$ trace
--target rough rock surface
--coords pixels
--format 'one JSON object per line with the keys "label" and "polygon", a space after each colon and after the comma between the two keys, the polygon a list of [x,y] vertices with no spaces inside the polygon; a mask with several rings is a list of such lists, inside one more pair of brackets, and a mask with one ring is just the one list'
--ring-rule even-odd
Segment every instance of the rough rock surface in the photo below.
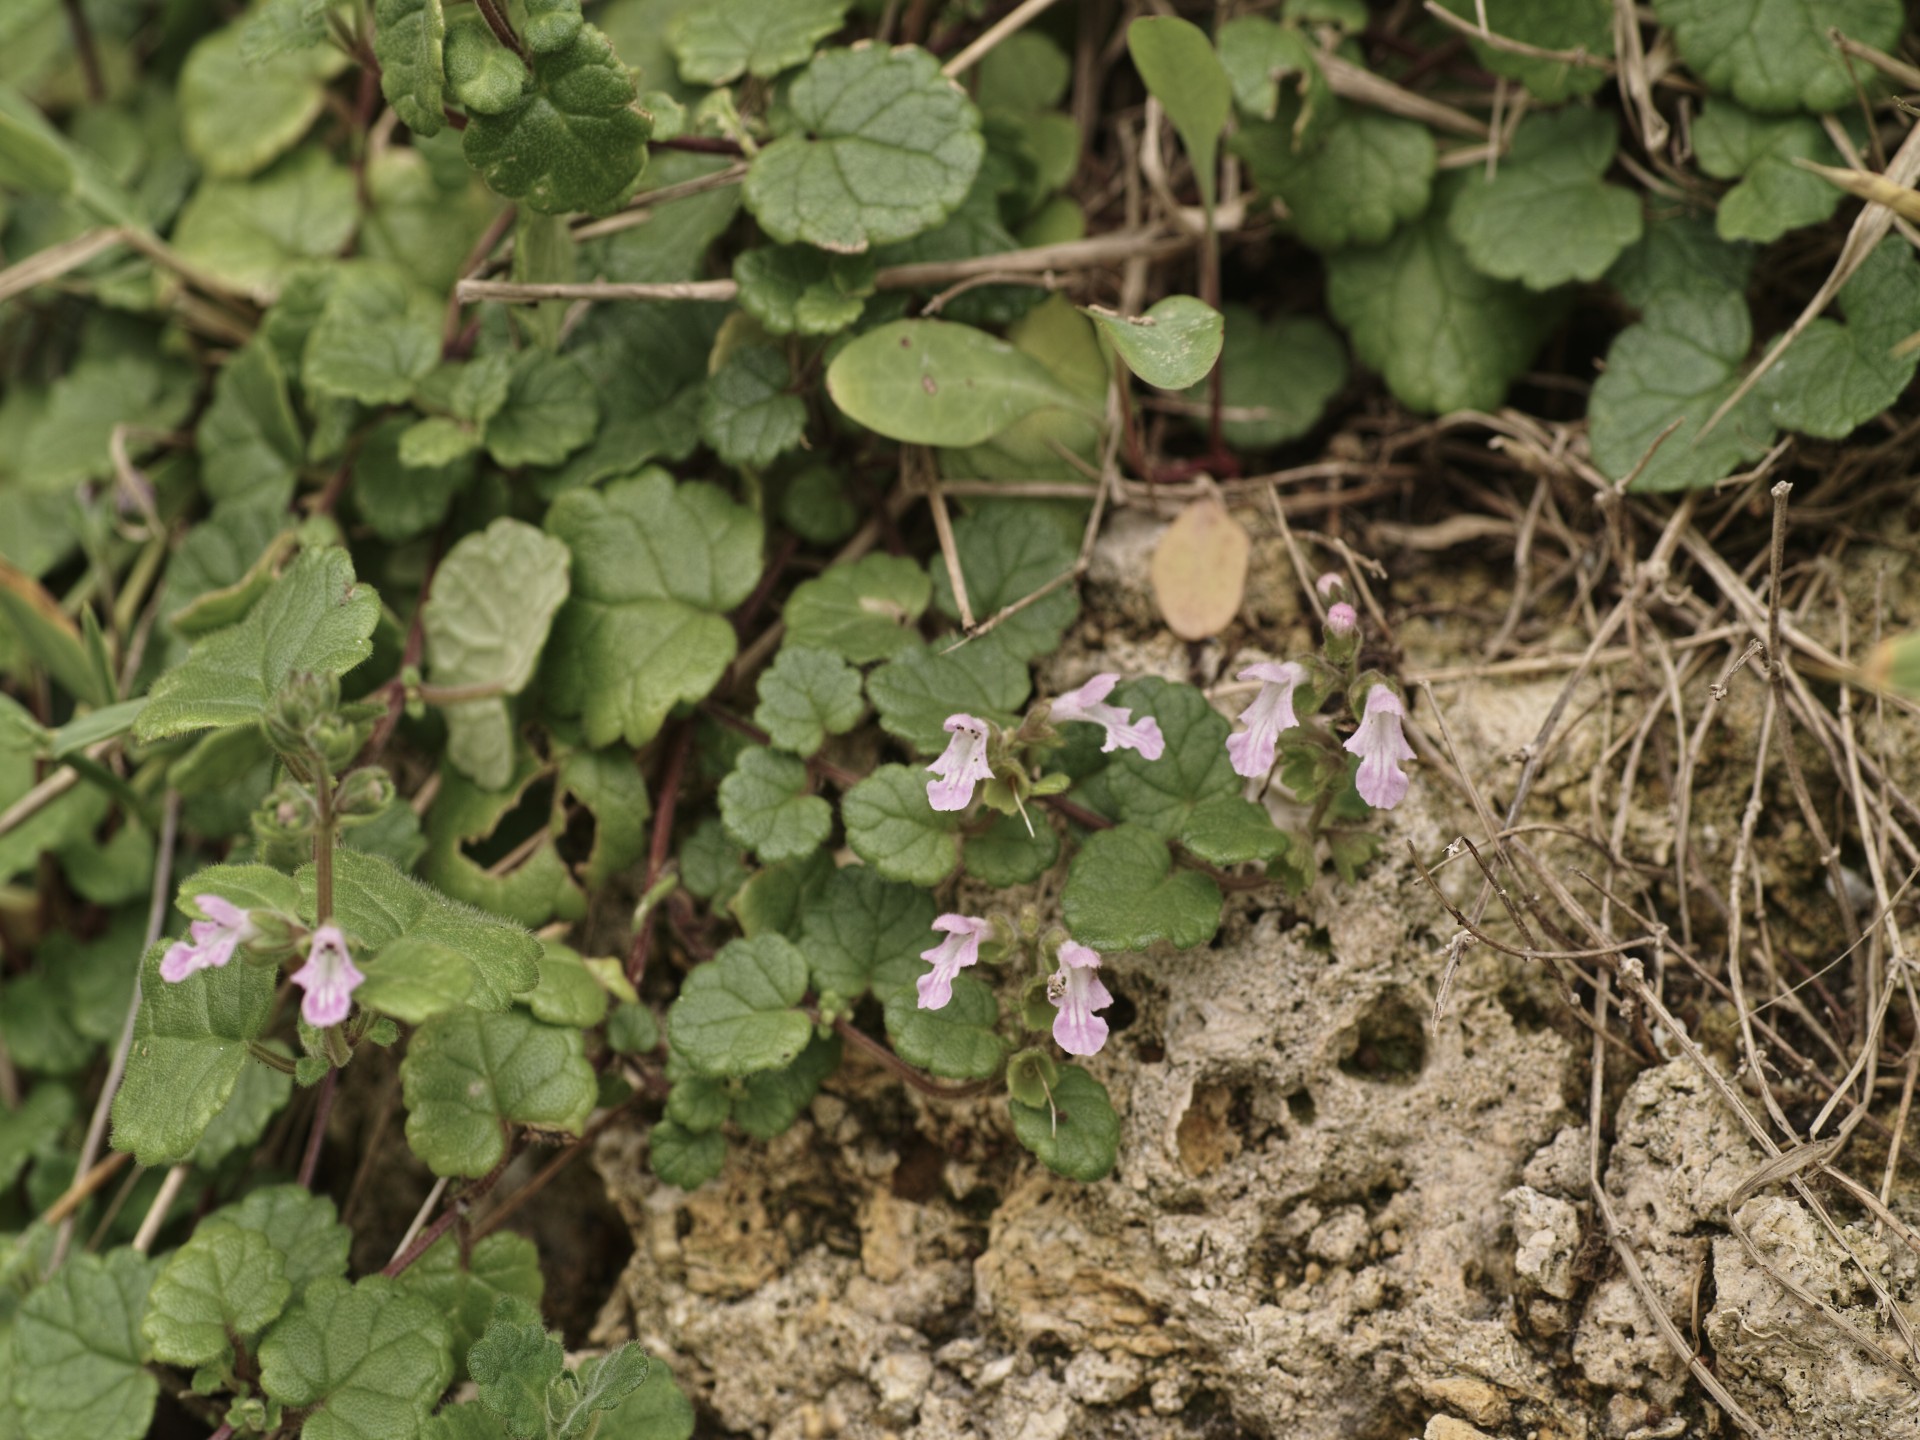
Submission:
{"label": "rough rock surface", "polygon": [[[1404,856],[1437,856],[1468,818],[1441,785],[1419,784],[1388,824],[1389,847],[1355,887],[1323,882],[1298,901],[1234,899],[1212,946],[1111,959],[1115,1038],[1091,1067],[1110,1088],[1124,1126],[1116,1173],[1090,1187],[1053,1178],[1012,1140],[1002,1099],[930,1105],[853,1056],[794,1129],[770,1145],[735,1145],[721,1178],[688,1196],[653,1180],[643,1131],[603,1136],[596,1163],[635,1235],[635,1252],[601,1318],[596,1340],[636,1339],[671,1362],[702,1411],[702,1431],[791,1440],[1055,1440],[1065,1437],[1285,1436],[1290,1440],[1621,1440],[1727,1432],[1704,1419],[1698,1391],[1607,1250],[1588,1191],[1587,1048],[1545,972],[1471,948],[1438,1028],[1427,1027],[1451,926]],[[1919,1437],[1911,1381],[1858,1349],[1770,1280],[1727,1229],[1725,1206],[1764,1158],[1698,1071],[1676,1060],[1619,1091],[1604,1182],[1651,1287],[1685,1337],[1696,1333],[1734,1393],[1780,1437]],[[1141,592],[1156,525],[1138,512],[1117,517],[1095,560],[1091,614],[1041,678],[1054,691],[1105,668],[1211,681],[1266,651],[1180,646],[1156,630]],[[1439,686],[1453,746],[1497,806],[1560,686],[1556,679]],[[1872,1297],[1801,1204],[1776,1185],[1744,1208],[1757,1249],[1879,1339]],[[1587,801],[1583,778],[1600,741],[1593,727],[1571,726],[1535,792]],[[1303,638],[1296,590],[1262,581],[1247,609],[1280,650]],[[1911,1252],[1851,1229],[1848,1241],[1904,1299],[1915,1293]],[[1462,651],[1440,618],[1401,627],[1408,664],[1439,666]],[[1258,536],[1254,575],[1289,574],[1268,536]],[[1441,875],[1464,899],[1479,879],[1461,863]],[[1055,875],[1030,892],[1042,904],[1058,889]],[[1422,698],[1415,719],[1437,735]]]}

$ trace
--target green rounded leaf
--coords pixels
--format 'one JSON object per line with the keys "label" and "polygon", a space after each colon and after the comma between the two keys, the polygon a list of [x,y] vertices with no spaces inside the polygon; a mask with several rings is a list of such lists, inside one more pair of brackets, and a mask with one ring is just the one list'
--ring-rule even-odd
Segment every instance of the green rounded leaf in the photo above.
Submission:
{"label": "green rounded leaf", "polygon": [[670,1120],[661,1120],[650,1132],[649,1165],[654,1174],[666,1183],[691,1192],[718,1175],[724,1167],[727,1147],[724,1135],[716,1129],[695,1134]]}
{"label": "green rounded leaf", "polygon": [[674,704],[701,699],[713,688],[736,652],[736,635],[721,613],[745,600],[759,578],[763,535],[760,518],[713,486],[696,482],[678,485],[662,470],[652,469],[599,491],[572,490],[556,499],[545,520],[546,531],[567,544],[574,556],[573,598],[562,608],[547,648],[547,703],[561,714],[582,716],[588,743],[600,747],[623,735],[634,746],[651,739]]}
{"label": "green rounded leaf", "polygon": [[812,1033],[812,1021],[795,1009],[807,990],[808,971],[805,957],[780,935],[762,934],[752,939],[731,941],[715,959],[691,970],[667,1016],[667,1030],[672,1049],[698,1075],[713,1077],[743,1076],[788,1065],[802,1052]]}
{"label": "green rounded leaf", "polygon": [[282,1255],[261,1232],[221,1223],[202,1223],[184,1245],[170,1256],[154,1280],[141,1328],[155,1358],[170,1364],[198,1367],[231,1355],[229,1337],[248,1338],[277,1318],[293,1294]]}
{"label": "green rounded leaf", "polygon": [[519,102],[499,114],[473,113],[462,143],[467,158],[494,190],[544,215],[579,211],[603,215],[620,207],[638,186],[651,125],[636,107],[632,78],[598,28],[582,24],[564,48],[534,56],[532,76]]}
{"label": "green rounded leaf", "polygon": [[1335,107],[1325,126],[1311,140],[1298,140],[1294,128],[1300,117],[1298,100],[1283,94],[1275,123],[1249,122],[1230,143],[1233,151],[1246,161],[1256,185],[1285,201],[1295,231],[1303,243],[1324,252],[1342,251],[1353,245],[1376,245],[1389,239],[1396,227],[1427,212],[1438,157],[1431,132],[1424,125],[1360,107]]}
{"label": "green rounded leaf", "polygon": [[1347,327],[1356,356],[1382,374],[1395,396],[1410,408],[1427,414],[1463,409],[1495,409],[1502,403],[1508,385],[1524,371],[1557,316],[1559,308],[1517,285],[1489,278],[1474,268],[1450,232],[1441,213],[1404,228],[1383,246],[1339,253],[1328,258],[1328,305],[1335,318]]}
{"label": "green rounded leaf", "polygon": [[895,991],[886,1001],[885,1017],[888,1034],[901,1058],[937,1076],[959,1079],[984,1079],[996,1073],[1006,1052],[1005,1042],[995,1033],[1000,1011],[992,989],[979,980],[965,974],[954,978],[950,1002],[940,1009],[920,1009],[917,994],[912,988]]}
{"label": "green rounded leaf", "polygon": [[513,770],[513,730],[505,696],[519,694],[532,679],[554,617],[567,597],[571,555],[566,545],[524,522],[504,517],[454,545],[434,573],[430,594],[422,613],[429,671],[436,686],[497,686],[500,695],[452,703],[444,707],[448,725],[448,760],[487,790],[506,787]]}
{"label": "green rounded leaf", "polygon": [[762,672],[757,682],[759,699],[754,715],[755,723],[767,731],[775,747],[803,756],[811,755],[821,747],[827,733],[843,734],[857,724],[863,711],[860,675],[839,656],[829,651],[789,642],[777,654],[772,665]]}
{"label": "green rounded leaf", "polygon": [[[1307,434],[1318,423],[1328,403],[1345,387],[1348,377],[1347,350],[1337,334],[1317,316],[1281,315],[1264,324],[1253,311],[1230,303],[1225,307],[1226,331],[1220,362],[1222,433],[1228,444],[1239,449],[1267,449]],[[1211,381],[1204,381],[1186,392],[1191,421],[1197,430],[1208,425]]]}
{"label": "green rounded leaf", "polygon": [[374,51],[381,68],[382,92],[403,123],[418,134],[431,137],[443,129],[443,45],[446,27],[440,0],[375,0]]}
{"label": "green rounded leaf", "polygon": [[899,765],[884,765],[846,793],[842,801],[842,816],[850,848],[884,877],[924,886],[933,886],[950,874],[959,859],[958,814],[933,811],[927,798],[925,771]]}
{"label": "green rounded leaf", "polygon": [[[1482,13],[1492,34],[1538,49],[1563,53],[1580,53],[1603,60],[1614,55],[1614,7],[1610,0],[1440,0],[1449,11],[1477,24]],[[1553,104],[1595,91],[1609,81],[1607,68],[1532,55],[1470,40],[1476,61],[1494,74],[1521,81],[1535,98]]]}
{"label": "green rounded leaf", "polygon": [[255,1189],[241,1201],[215,1211],[204,1224],[228,1225],[262,1235],[282,1258],[284,1274],[297,1301],[315,1280],[344,1277],[348,1264],[352,1234],[338,1222],[333,1200],[323,1195],[313,1195],[300,1185],[284,1184]]}
{"label": "green rounded leaf", "polygon": [[750,345],[734,348],[718,371],[709,377],[699,419],[702,438],[730,465],[762,468],[800,443],[805,433],[806,403],[794,390],[793,374],[783,349],[768,345]]}
{"label": "green rounded leaf", "polygon": [[833,810],[826,800],[806,792],[809,782],[806,764],[795,757],[752,745],[741,752],[733,770],[719,786],[720,814],[730,836],[770,864],[799,857],[814,851],[829,837]]}
{"label": "green rounded leaf", "polygon": [[1891,406],[1906,390],[1920,361],[1916,353],[1894,354],[1896,346],[1920,328],[1920,264],[1905,241],[1891,236],[1868,255],[1836,297],[1846,323],[1823,317],[1812,321],[1761,384],[1773,421],[1782,427],[1829,439],[1841,439]]}
{"label": "green rounded leaf", "polygon": [[1617,122],[1611,112],[1571,108],[1523,120],[1504,162],[1490,179],[1483,171],[1472,172],[1448,215],[1449,229],[1475,267],[1494,278],[1519,281],[1536,291],[1573,281],[1596,280],[1642,232],[1641,200],[1633,191],[1601,181],[1617,147]]}
{"label": "green rounded leaf", "polygon": [[1011,1100],[1011,1110],[1016,1137],[1049,1168],[1062,1175],[1088,1184],[1106,1177],[1117,1159],[1120,1122],[1105,1087],[1079,1066],[1061,1066],[1046,1103],[1035,1107]]}
{"label": "green rounded leaf", "polygon": [[809,59],[818,43],[842,27],[849,0],[782,0],[774,5],[762,0],[717,0],[680,11],[668,25],[667,40],[683,79],[694,85],[723,86],[748,73],[765,80]]}
{"label": "green rounded leaf", "polygon": [[1031,682],[1025,659],[1012,652],[995,631],[944,653],[935,648],[915,648],[875,670],[868,680],[868,690],[883,728],[925,754],[939,754],[950,738],[942,728],[947,717],[960,711],[1003,725],[1015,724],[1015,714],[1030,694]]}
{"label": "green rounded leaf", "polygon": [[300,1430],[304,1440],[407,1440],[418,1433],[452,1377],[448,1327],[433,1306],[404,1290],[397,1281],[376,1274],[351,1285],[340,1279],[320,1279],[308,1286],[305,1297],[270,1330],[260,1345],[261,1386],[275,1402],[307,1411]]}
{"label": "green rounded leaf", "polygon": [[273,970],[236,961],[222,967],[201,970],[174,984],[161,979],[158,965],[166,947],[163,941],[150,949],[142,964],[142,998],[124,1079],[114,1099],[112,1141],[115,1149],[132,1151],[142,1166],[174,1165],[191,1155],[210,1123],[227,1102],[249,1058],[247,1043],[258,1036],[271,1015],[277,978]]}
{"label": "green rounded leaf", "polygon": [[[1621,332],[1608,352],[1606,366],[1593,388],[1589,405],[1590,444],[1594,462],[1610,479],[1623,480],[1640,468],[1633,487],[1644,492],[1705,487],[1765,453],[1775,434],[1762,395],[1752,393],[1703,438],[1699,429],[1736,388],[1751,340],[1751,324],[1745,299],[1738,292],[1699,290],[1663,296],[1648,307],[1640,323]],[[1663,440],[1659,437],[1677,420],[1681,423]]]}
{"label": "green rounded leaf", "polygon": [[778,138],[755,157],[744,185],[744,201],[769,235],[781,242],[803,241],[833,251],[856,252],[916,235],[945,219],[965,198],[984,155],[978,112],[956,84],[942,76],[936,61],[922,49],[871,47],[823,52],[791,84]]}
{"label": "green rounded leaf", "polygon": [[565,1354],[558,1337],[547,1332],[535,1306],[510,1295],[498,1300],[480,1341],[472,1346],[467,1363],[482,1403],[500,1417],[508,1434],[519,1440],[533,1440],[548,1433],[548,1390],[565,1372]]}
{"label": "green rounded leaf", "polygon": [[1231,113],[1232,84],[1205,32],[1189,21],[1173,16],[1152,16],[1133,21],[1128,28],[1127,43],[1134,64],[1151,93],[1160,101],[1188,151],[1204,202],[1211,205],[1216,187],[1216,160],[1218,139]]}
{"label": "green rounded leaf", "polygon": [[102,1256],[85,1252],[71,1256],[63,1267],[21,1302],[12,1329],[14,1359],[13,1396],[27,1436],[49,1440],[138,1440],[147,1434],[158,1392],[158,1380],[145,1369],[140,1327],[155,1269],[145,1257],[126,1247]]}
{"label": "green rounded leaf", "polygon": [[1183,389],[1199,382],[1210,372],[1221,351],[1225,323],[1221,314],[1197,299],[1186,296],[1167,296],[1140,317],[1123,316],[1096,308],[1085,309],[1133,373],[1149,384],[1164,389]]}
{"label": "green rounded leaf", "polygon": [[214,177],[252,175],[299,141],[324,107],[324,82],[345,66],[345,56],[330,47],[290,50],[251,62],[244,53],[245,33],[241,26],[216,29],[189,52],[178,77],[181,129],[186,148]]}
{"label": "green rounded leaf", "polygon": [[1725,97],[1711,97],[1691,127],[1695,154],[1703,172],[1716,178],[1739,181],[1720,198],[1715,217],[1716,230],[1724,240],[1769,243],[1792,230],[1824,222],[1834,214],[1845,194],[1820,176],[1796,165],[1796,159],[1832,165],[1842,162],[1819,120],[1804,116],[1764,117],[1745,110]]}
{"label": "green rounded leaf", "polygon": [[982,444],[1030,414],[1048,407],[1093,414],[1092,406],[1034,358],[1010,344],[973,327],[937,320],[899,320],[865,333],[843,348],[827,369],[828,392],[847,416],[881,435],[907,443],[959,447]]}
{"label": "green rounded leaf", "polygon": [[925,967],[918,955],[940,939],[930,928],[937,910],[931,896],[919,888],[890,881],[868,866],[849,865],[834,871],[825,884],[806,896],[801,918],[799,944],[809,964],[815,988],[851,1000],[872,988],[884,1000],[903,986],[909,987]]}
{"label": "green rounded leaf", "polygon": [[401,1068],[409,1146],[437,1175],[484,1175],[504,1155],[510,1127],[521,1124],[579,1135],[598,1093],[579,1029],[546,1025],[518,1012],[487,1014],[466,1010],[435,1017],[416,1030]]}
{"label": "green rounded leaf", "polygon": [[[1071,569],[1077,560],[1079,526],[1071,536],[1056,520],[1056,512],[1025,500],[986,500],[954,522],[955,547],[975,618],[985,618],[1027,598]],[[1053,651],[1079,611],[1079,601],[1071,584],[1064,584],[1004,619],[991,633],[1001,646],[1024,661]],[[937,556],[928,563],[937,608],[945,615],[958,621],[958,608],[946,567]]]}
{"label": "green rounded leaf", "polygon": [[1739,103],[1755,111],[1774,113],[1803,109],[1819,113],[1852,104],[1856,93],[1858,62],[1851,62],[1830,42],[1829,33],[1835,29],[1853,39],[1884,50],[1897,45],[1904,13],[1900,0],[1655,0],[1654,15],[1672,32],[1681,57],[1711,89],[1730,92]]}
{"label": "green rounded leaf", "polygon": [[444,75],[453,97],[473,115],[501,115],[515,109],[521,103],[528,76],[527,69],[514,52],[501,45],[477,10],[458,12],[447,27],[444,45]]}
{"label": "green rounded leaf", "polygon": [[1207,875],[1191,870],[1174,871],[1166,843],[1139,825],[1124,825],[1090,835],[1072,861],[1061,899],[1065,924],[1076,939],[1101,951],[1138,950],[1164,939],[1183,949],[1208,941],[1218,929],[1222,901],[1219,889]]}
{"label": "green rounded leaf", "polygon": [[964,868],[969,875],[993,887],[1002,888],[1033,882],[1053,866],[1059,855],[1059,840],[1043,814],[1030,806],[1028,814],[1033,829],[1018,815],[998,815],[985,832],[967,837],[963,854]]}
{"label": "green rounded leaf", "polygon": [[833,566],[823,575],[798,585],[784,607],[783,618],[791,643],[830,651],[857,665],[894,656],[919,643],[915,625],[931,599],[931,584],[919,565],[907,557],[871,554],[851,563]]}

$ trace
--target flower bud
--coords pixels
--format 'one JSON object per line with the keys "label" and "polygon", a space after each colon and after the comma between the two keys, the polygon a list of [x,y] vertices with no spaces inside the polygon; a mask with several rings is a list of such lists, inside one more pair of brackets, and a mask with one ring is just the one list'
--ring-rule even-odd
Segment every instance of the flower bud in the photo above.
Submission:
{"label": "flower bud", "polygon": [[1039,1108],[1049,1103],[1052,1090],[1058,1081],[1058,1065],[1044,1050],[1034,1047],[1017,1052],[1009,1061],[1006,1075],[1007,1087],[1014,1100],[1031,1108]]}
{"label": "flower bud", "polygon": [[299,671],[289,677],[269,704],[265,721],[268,736],[275,749],[285,756],[301,760],[313,751],[309,736],[314,727],[335,711],[339,703],[339,688],[337,678]]}
{"label": "flower bud", "polygon": [[345,820],[367,819],[379,814],[392,802],[395,793],[392,779],[384,769],[371,766],[350,772],[339,785],[334,802],[336,813]]}
{"label": "flower bud", "polygon": [[1337,664],[1344,665],[1352,660],[1358,648],[1360,636],[1359,618],[1354,608],[1343,600],[1333,604],[1328,608],[1324,646],[1328,659]]}
{"label": "flower bud", "polygon": [[1315,583],[1315,591],[1324,603],[1331,604],[1346,601],[1346,589],[1343,577],[1335,572],[1326,572],[1319,576]]}

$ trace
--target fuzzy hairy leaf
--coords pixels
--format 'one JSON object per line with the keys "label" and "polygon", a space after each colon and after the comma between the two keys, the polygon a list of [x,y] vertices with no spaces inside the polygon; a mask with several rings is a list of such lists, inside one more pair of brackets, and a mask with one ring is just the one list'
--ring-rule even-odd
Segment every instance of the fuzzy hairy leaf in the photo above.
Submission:
{"label": "fuzzy hairy leaf", "polygon": [[293,1294],[282,1255],[261,1232],[221,1223],[203,1223],[167,1260],[153,1281],[141,1329],[154,1357],[172,1365],[195,1366],[216,1361],[230,1353],[229,1336],[252,1337],[278,1317]]}
{"label": "fuzzy hairy leaf", "polygon": [[885,1019],[889,1037],[901,1057],[936,1076],[966,1080],[987,1078],[996,1073],[1006,1052],[1006,1044],[995,1032],[1000,1010],[992,990],[981,981],[965,973],[955,978],[949,1003],[937,1010],[919,1008],[917,993],[910,988],[896,990],[886,1000]]}
{"label": "fuzzy hairy leaf", "polygon": [[740,753],[733,770],[719,786],[720,814],[729,834],[768,864],[808,855],[827,839],[832,826],[832,809],[826,799],[807,793],[807,765],[795,757],[752,745]]}
{"label": "fuzzy hairy leaf", "polygon": [[1423,413],[1498,408],[1511,381],[1525,370],[1556,316],[1557,309],[1516,284],[1492,279],[1475,269],[1449,231],[1443,215],[1434,213],[1403,229],[1384,245],[1339,253],[1328,259],[1328,306],[1335,318],[1347,328],[1356,356],[1381,373],[1396,396],[1410,408]]}
{"label": "fuzzy hairy leaf", "polygon": [[1284,200],[1301,242],[1324,252],[1342,251],[1353,245],[1377,245],[1389,238],[1397,226],[1421,216],[1429,207],[1437,156],[1431,133],[1425,126],[1365,108],[1333,105],[1331,116],[1313,138],[1302,141],[1295,136],[1299,101],[1283,94],[1275,122],[1249,122],[1231,142],[1231,149],[1246,161],[1256,185]]}
{"label": "fuzzy hairy leaf", "polygon": [[860,675],[833,652],[792,643],[785,645],[758,679],[758,703],[753,716],[756,724],[767,731],[775,747],[805,757],[820,749],[827,734],[842,734],[853,728],[863,712]]}
{"label": "fuzzy hairy leaf", "polygon": [[1085,413],[1090,405],[1037,360],[1007,342],[972,327],[939,320],[898,320],[863,334],[842,349],[827,369],[827,389],[837,406],[852,419],[883,436],[908,443],[955,447],[983,444],[1033,412],[1053,408]]}
{"label": "fuzzy hairy leaf", "polygon": [[1740,104],[1763,113],[1834,110],[1853,102],[1856,71],[1828,38],[1831,29],[1883,50],[1896,45],[1903,18],[1899,0],[1655,0],[1654,15],[1672,31],[1681,57],[1710,88],[1731,93]]}
{"label": "fuzzy hairy leaf", "polygon": [[145,1257],[126,1247],[103,1256],[87,1253],[72,1255],[63,1267],[21,1303],[12,1330],[16,1370],[12,1394],[27,1436],[40,1440],[138,1440],[147,1433],[158,1392],[158,1381],[142,1367],[146,1356],[139,1330],[155,1268]]}
{"label": "fuzzy hairy leaf", "polygon": [[1016,1138],[1051,1169],[1069,1178],[1090,1183],[1106,1177],[1116,1160],[1120,1123],[1104,1085],[1078,1066],[1062,1065],[1045,1104],[1033,1107],[1013,1099],[1011,1109]]}
{"label": "fuzzy hairy leaf", "polygon": [[1778,426],[1829,439],[1841,439],[1892,405],[1905,391],[1920,363],[1920,354],[1894,355],[1895,346],[1920,328],[1920,265],[1905,243],[1892,236],[1869,254],[1836,297],[1846,323],[1825,317],[1813,320],[1761,384],[1773,420]]}
{"label": "fuzzy hairy leaf", "polygon": [[547,513],[546,530],[571,548],[574,562],[574,593],[557,618],[547,651],[548,703],[562,714],[581,714],[589,743],[602,746],[621,736],[636,746],[651,739],[674,704],[704,698],[736,653],[735,633],[721,613],[745,600],[759,577],[763,534],[760,518],[713,486],[696,482],[676,485],[664,471],[653,468],[601,491],[575,490],[561,496]]}
{"label": "fuzzy hairy leaf", "polygon": [[352,1284],[333,1278],[312,1281],[302,1300],[266,1333],[259,1350],[262,1389],[280,1404],[307,1410],[301,1434],[308,1440],[407,1440],[418,1432],[453,1375],[446,1322],[426,1301],[406,1292],[397,1281],[375,1274]]}
{"label": "fuzzy hairy leaf", "polygon": [[933,811],[926,792],[926,772],[900,765],[883,765],[843,795],[841,810],[850,848],[885,878],[925,886],[934,886],[950,874],[959,859],[958,814]]}
{"label": "fuzzy hairy leaf", "polygon": [[783,349],[769,345],[748,345],[734,349],[720,369],[710,376],[700,414],[701,437],[730,465],[757,468],[767,466],[803,439],[806,420],[806,402],[794,391],[792,371]]}
{"label": "fuzzy hairy leaf", "polygon": [[712,1077],[743,1076],[788,1065],[799,1055],[811,1036],[812,1022],[795,1008],[807,990],[807,960],[789,941],[777,935],[764,934],[752,939],[731,941],[716,958],[691,970],[668,1014],[668,1036],[674,1051],[696,1074]]}
{"label": "fuzzy hairy leaf", "polygon": [[487,1014],[465,1009],[431,1019],[414,1032],[401,1072],[409,1146],[437,1175],[484,1175],[504,1154],[510,1127],[522,1124],[579,1135],[598,1094],[579,1029],[546,1025],[518,1012]]}
{"label": "fuzzy hairy leaf", "polygon": [[380,64],[382,92],[404,124],[421,136],[435,136],[443,127],[443,49],[446,27],[440,0],[375,0],[375,55]]}
{"label": "fuzzy hairy leaf", "polygon": [[257,1038],[271,1014],[277,977],[273,971],[236,959],[225,966],[201,970],[174,984],[162,980],[158,969],[165,943],[152,946],[143,962],[141,999],[125,1076],[112,1106],[112,1142],[115,1149],[132,1151],[141,1165],[164,1167],[189,1157],[209,1124],[226,1103],[249,1059],[247,1042]]}
{"label": "fuzzy hairy leaf", "polygon": [[1080,941],[1102,951],[1142,949],[1163,939],[1183,949],[1205,942],[1218,930],[1222,900],[1214,880],[1194,870],[1174,871],[1166,843],[1146,828],[1129,824],[1089,835],[1071,862],[1062,896],[1062,911],[1068,930]]}
{"label": "fuzzy hairy leaf", "polygon": [[816,990],[852,1000],[871,988],[884,1000],[904,984],[909,988],[924,964],[917,956],[938,938],[930,929],[937,910],[930,895],[916,887],[887,880],[870,866],[849,866],[836,870],[822,887],[805,897],[801,919],[799,945],[808,962]]}
{"label": "fuzzy hairy leaf", "polygon": [[463,139],[465,156],[494,190],[544,215],[577,211],[603,215],[625,203],[639,182],[652,125],[634,106],[635,94],[631,78],[604,35],[593,26],[581,24],[564,47],[534,56],[532,73],[518,102],[498,114],[473,113]]}

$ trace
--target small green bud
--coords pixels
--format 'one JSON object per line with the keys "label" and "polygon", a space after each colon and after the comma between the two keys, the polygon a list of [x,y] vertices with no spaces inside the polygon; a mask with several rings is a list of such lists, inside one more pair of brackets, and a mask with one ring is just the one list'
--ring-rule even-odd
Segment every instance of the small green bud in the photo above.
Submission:
{"label": "small green bud", "polygon": [[1006,1078],[1009,1092],[1017,1102],[1037,1109],[1049,1102],[1052,1091],[1058,1080],[1058,1065],[1043,1049],[1029,1048],[1018,1052],[1009,1060]]}
{"label": "small green bud", "polygon": [[269,740],[280,754],[302,761],[313,751],[309,738],[312,728],[336,710],[339,703],[339,688],[337,678],[299,671],[288,678],[268,706],[265,724]]}
{"label": "small green bud", "polygon": [[310,838],[318,822],[318,813],[311,791],[298,781],[286,779],[269,792],[251,817],[252,828],[264,846],[278,842],[304,843]]}
{"label": "small green bud", "polygon": [[395,1043],[399,1037],[399,1027],[393,1019],[383,1016],[375,1018],[366,1028],[365,1039],[370,1043],[383,1049]]}
{"label": "small green bud", "polygon": [[1049,997],[1048,989],[1050,976],[1046,974],[1037,974],[1028,978],[1022,987],[1020,995],[1020,1007],[1023,1023],[1027,1029],[1050,1032],[1056,1015],[1056,1008]]}
{"label": "small green bud", "polygon": [[383,768],[369,766],[350,772],[341,782],[336,792],[334,802],[336,813],[344,820],[372,818],[382,812],[394,799],[394,787],[391,777]]}
{"label": "small green bud", "polygon": [[[295,1079],[297,1084],[304,1088],[310,1087],[318,1083],[333,1066],[325,1056],[304,1055],[295,1062]],[[305,1027],[302,1027],[304,1040]]]}

